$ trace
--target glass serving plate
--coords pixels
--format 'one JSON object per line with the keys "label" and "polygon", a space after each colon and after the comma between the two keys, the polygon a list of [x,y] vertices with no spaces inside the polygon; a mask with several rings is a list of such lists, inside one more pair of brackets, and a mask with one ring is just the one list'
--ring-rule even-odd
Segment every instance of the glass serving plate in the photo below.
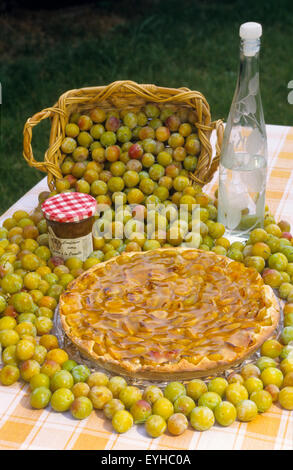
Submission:
{"label": "glass serving plate", "polygon": [[[111,377],[115,376],[116,374],[104,368],[99,366],[87,358],[83,357],[79,350],[67,336],[63,330],[61,323],[59,312],[59,304],[55,311],[53,333],[58,338],[59,344],[68,354],[70,358],[74,360],[78,363],[83,363],[93,372],[97,371],[102,372]],[[217,376],[228,377],[233,372],[238,373],[244,365],[255,362],[260,356],[259,349],[249,357],[230,368],[226,369],[224,372],[212,375],[201,376],[201,379],[206,381]],[[146,387],[150,385],[155,385],[163,389],[169,381],[170,382],[174,380],[166,381],[160,381],[137,378],[125,375],[125,377],[129,385],[134,385],[140,387]],[[284,302],[282,301],[276,296],[280,309],[280,321],[275,331],[275,336],[278,337],[282,331],[283,325],[283,310]],[[182,382],[188,382],[187,380]]]}

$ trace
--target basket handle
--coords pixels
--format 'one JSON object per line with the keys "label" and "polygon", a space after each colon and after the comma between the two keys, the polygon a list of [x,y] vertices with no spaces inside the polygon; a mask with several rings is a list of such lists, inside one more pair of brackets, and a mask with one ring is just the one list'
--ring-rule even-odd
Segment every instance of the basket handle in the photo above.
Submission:
{"label": "basket handle", "polygon": [[[213,176],[217,169],[219,164],[223,139],[224,130],[224,126],[223,121],[221,119],[212,122],[208,125],[202,124],[197,124],[197,127],[202,139],[205,143],[207,149],[210,148],[210,153],[206,152],[203,157],[199,162],[202,166],[194,173],[196,174],[190,173],[191,179],[196,183],[202,186],[206,185],[208,183],[212,180]],[[216,129],[217,138],[215,148],[216,152],[214,158],[212,158],[212,148],[209,139],[203,131],[211,132]],[[204,175],[204,179],[200,177],[202,173],[202,168],[206,168],[208,165],[209,169]]]}
{"label": "basket handle", "polygon": [[209,172],[208,177],[210,178],[208,182],[211,180],[214,174],[218,167],[220,159],[223,140],[224,130],[224,126],[223,121],[220,119],[216,121],[213,121],[211,124],[212,128],[216,130],[216,132],[217,138],[215,147],[216,151],[215,156],[212,161]]}
{"label": "basket handle", "polygon": [[[65,114],[61,109],[56,106],[47,108],[35,114],[26,121],[23,132],[23,156],[29,165],[43,172],[48,173],[48,176],[59,178],[63,178],[58,163],[58,154],[60,154],[60,147],[62,139],[61,137],[57,140],[53,142],[53,136],[56,135],[56,129],[58,125],[58,116],[60,115],[65,116]],[[31,143],[32,141],[32,131],[34,127],[44,120],[48,118],[52,120],[52,124],[49,147],[45,153],[44,160],[43,162],[36,161],[34,157]],[[54,154],[54,158],[50,157]]]}

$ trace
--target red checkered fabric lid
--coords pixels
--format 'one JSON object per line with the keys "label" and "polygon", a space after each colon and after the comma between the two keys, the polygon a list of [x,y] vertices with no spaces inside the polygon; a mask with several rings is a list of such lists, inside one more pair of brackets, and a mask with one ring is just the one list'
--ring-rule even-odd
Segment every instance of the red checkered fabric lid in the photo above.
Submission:
{"label": "red checkered fabric lid", "polygon": [[88,218],[94,215],[96,210],[96,200],[91,196],[87,194],[76,192],[70,192],[66,193],[61,193],[47,199],[42,205],[42,210],[46,218],[50,220],[63,223],[78,222]]}

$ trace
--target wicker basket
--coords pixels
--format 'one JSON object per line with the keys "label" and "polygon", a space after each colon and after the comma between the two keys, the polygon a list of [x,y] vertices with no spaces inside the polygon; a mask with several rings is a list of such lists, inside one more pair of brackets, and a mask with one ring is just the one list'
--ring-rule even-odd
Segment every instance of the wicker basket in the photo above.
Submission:
{"label": "wicker basket", "polygon": [[[47,108],[28,119],[24,127],[23,156],[29,165],[41,171],[48,173],[48,185],[52,191],[54,187],[55,178],[62,178],[60,167],[66,155],[62,154],[60,147],[65,134],[65,127],[72,112],[88,111],[96,107],[100,107],[106,110],[121,109],[126,107],[137,108],[151,102],[161,105],[170,104],[180,107],[188,107],[196,111],[198,121],[194,123],[198,130],[198,134],[201,145],[201,151],[195,172],[189,175],[192,180],[203,186],[210,181],[218,166],[223,136],[223,124],[221,120],[211,122],[210,108],[204,96],[199,91],[192,91],[187,88],[179,88],[179,89],[160,87],[150,84],[140,84],[130,81],[117,81],[105,86],[93,87],[70,90],[63,94],[53,107]],[[38,123],[47,118],[51,119],[52,123],[50,136],[49,147],[45,153],[43,162],[36,161],[34,157],[31,143],[32,139],[32,130]],[[210,141],[211,132],[215,129],[217,134],[216,153],[212,158],[212,147]]]}

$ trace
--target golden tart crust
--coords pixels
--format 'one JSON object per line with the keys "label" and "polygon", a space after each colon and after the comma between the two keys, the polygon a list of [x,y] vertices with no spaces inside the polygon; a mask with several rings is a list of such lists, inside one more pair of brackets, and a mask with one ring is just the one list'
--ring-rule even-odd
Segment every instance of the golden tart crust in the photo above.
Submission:
{"label": "golden tart crust", "polygon": [[74,280],[60,298],[59,311],[64,331],[84,356],[111,372],[145,379],[160,380],[190,379],[220,372],[242,361],[260,347],[264,341],[272,335],[278,324],[280,315],[279,306],[272,289],[263,283],[261,276],[252,268],[247,268],[242,264],[211,252],[186,248],[167,248],[144,252],[130,252],[96,265]]}

